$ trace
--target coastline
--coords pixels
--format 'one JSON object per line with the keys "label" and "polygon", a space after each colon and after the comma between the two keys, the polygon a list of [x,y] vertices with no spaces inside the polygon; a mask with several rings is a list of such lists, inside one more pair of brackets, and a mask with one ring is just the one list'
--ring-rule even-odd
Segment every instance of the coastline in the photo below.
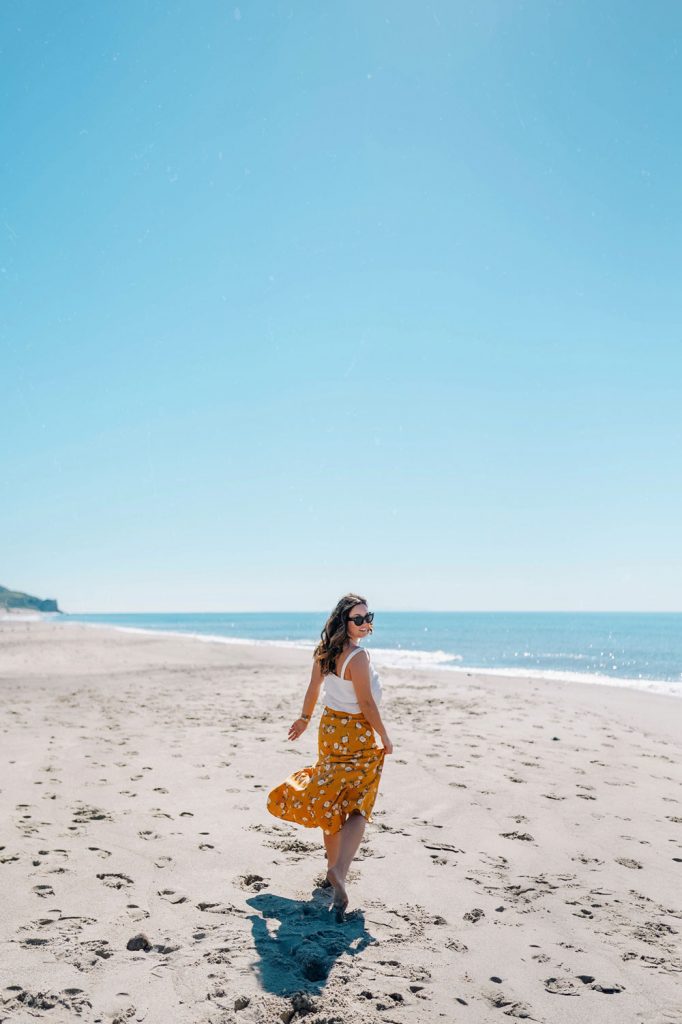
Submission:
{"label": "coastline", "polygon": [[[0,874],[8,897],[0,929],[3,954],[3,1012],[9,1021],[40,1013],[39,997],[85,1022],[117,1019],[184,1022],[277,1021],[310,1005],[308,1021],[499,1020],[503,1015],[557,1024],[581,1021],[663,1023],[681,1016],[679,938],[682,916],[678,895],[682,858],[682,730],[678,698],[615,686],[461,671],[385,668],[383,713],[396,750],[387,761],[375,812],[350,879],[352,914],[346,926],[331,925],[324,913],[329,898],[313,884],[324,866],[320,836],[267,815],[264,795],[293,769],[315,761],[319,702],[312,725],[295,745],[285,739],[309,679],[309,651],[272,644],[201,643],[152,631],[136,635],[105,626],[0,621],[0,701],[3,713]],[[127,951],[128,940],[143,930],[152,948]]]}
{"label": "coastline", "polygon": [[[676,683],[667,679],[633,678],[557,669],[494,667],[451,663],[461,661],[463,657],[438,650],[434,651],[414,649],[369,647],[379,667],[394,669],[402,668],[412,671],[431,671],[516,679],[573,682],[584,685],[607,686],[630,689],[682,698],[682,682]],[[161,636],[235,646],[261,646],[312,652],[315,646],[315,641],[258,639],[252,638],[223,636],[216,634],[178,631],[82,621],[69,620],[59,623],[65,627],[80,625],[94,628],[113,629],[124,633]]]}

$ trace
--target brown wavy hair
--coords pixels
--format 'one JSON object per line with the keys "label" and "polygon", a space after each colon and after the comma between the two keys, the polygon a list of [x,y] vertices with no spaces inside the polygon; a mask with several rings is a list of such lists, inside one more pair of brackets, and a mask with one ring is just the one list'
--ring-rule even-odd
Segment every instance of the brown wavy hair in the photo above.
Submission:
{"label": "brown wavy hair", "polygon": [[[323,677],[333,672],[337,660],[343,649],[345,643],[348,638],[347,623],[348,614],[353,607],[360,604],[367,605],[367,599],[357,594],[349,593],[340,599],[331,613],[321,632],[321,639],[314,652],[314,659],[320,666]],[[369,623],[369,631],[372,632],[372,625]]]}

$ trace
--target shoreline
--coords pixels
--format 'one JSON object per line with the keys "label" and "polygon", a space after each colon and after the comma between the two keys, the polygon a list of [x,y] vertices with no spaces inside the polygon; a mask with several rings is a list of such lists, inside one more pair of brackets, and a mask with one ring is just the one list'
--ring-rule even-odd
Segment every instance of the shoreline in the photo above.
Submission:
{"label": "shoreline", "polygon": [[[398,648],[369,647],[372,654],[377,656],[377,663],[380,667],[410,670],[492,676],[503,678],[566,682],[572,682],[583,685],[614,687],[673,697],[677,699],[682,698],[682,681],[676,683],[670,680],[605,676],[597,673],[585,673],[556,669],[514,668],[443,664],[442,659],[461,660],[461,656],[451,655],[443,651],[409,650]],[[56,623],[62,627],[77,626],[115,630],[124,633],[160,636],[233,646],[273,647],[311,652],[315,646],[315,641],[296,641],[227,637],[216,634],[205,634],[102,623],[71,620]]]}

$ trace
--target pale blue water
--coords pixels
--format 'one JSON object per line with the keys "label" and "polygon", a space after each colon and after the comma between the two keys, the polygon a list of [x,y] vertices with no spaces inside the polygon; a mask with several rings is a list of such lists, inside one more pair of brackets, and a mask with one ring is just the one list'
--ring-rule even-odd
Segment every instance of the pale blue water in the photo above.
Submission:
{"label": "pale blue water", "polygon": [[[385,664],[464,669],[496,669],[512,674],[559,674],[592,679],[633,680],[644,686],[655,681],[667,683],[666,690],[682,689],[682,613],[552,613],[376,612],[374,636],[366,643]],[[324,613],[203,613],[88,615],[65,615],[62,620],[254,642],[266,642],[311,647],[316,643],[326,617]]]}

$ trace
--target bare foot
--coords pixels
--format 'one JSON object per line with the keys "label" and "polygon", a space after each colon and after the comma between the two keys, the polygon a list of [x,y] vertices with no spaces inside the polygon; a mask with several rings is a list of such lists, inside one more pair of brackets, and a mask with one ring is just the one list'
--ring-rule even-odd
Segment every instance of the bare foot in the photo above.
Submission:
{"label": "bare foot", "polygon": [[333,907],[335,914],[335,921],[340,924],[345,922],[345,916],[347,908],[347,901],[342,904],[333,903]]}
{"label": "bare foot", "polygon": [[348,904],[348,898],[344,880],[336,868],[329,868],[327,872],[327,879],[334,888],[334,893],[333,906],[336,911],[337,920],[343,920],[344,913]]}

